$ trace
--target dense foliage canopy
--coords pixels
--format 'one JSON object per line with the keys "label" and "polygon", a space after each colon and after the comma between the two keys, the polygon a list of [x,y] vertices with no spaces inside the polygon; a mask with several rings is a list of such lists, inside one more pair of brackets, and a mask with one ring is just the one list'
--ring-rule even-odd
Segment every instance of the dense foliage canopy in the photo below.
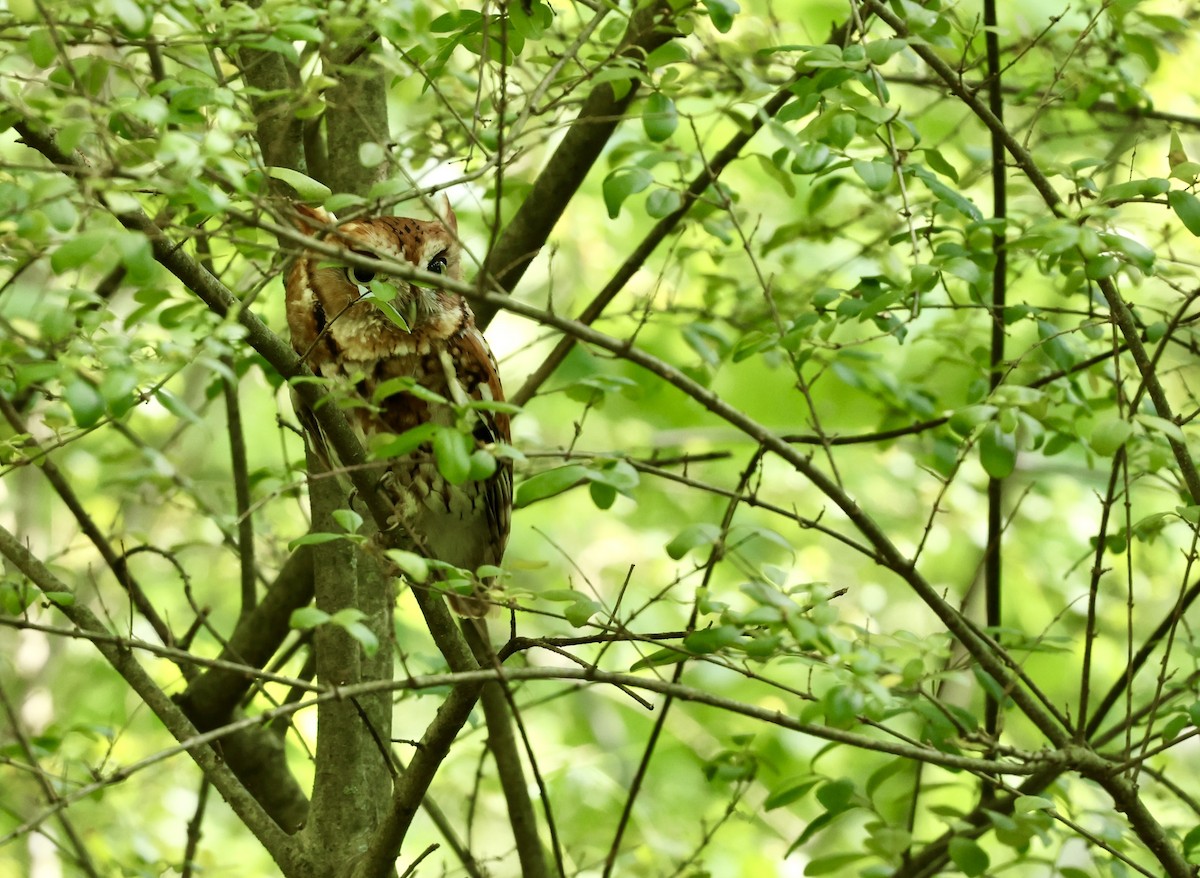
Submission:
{"label": "dense foliage canopy", "polygon": [[[36,875],[381,875],[672,876],[1193,875],[1200,859],[1196,599],[1200,495],[1195,446],[1200,151],[1195,3],[1122,0],[1078,4],[796,0],[421,2],[7,0],[0,36],[0,873]],[[463,634],[437,591],[454,584],[389,533],[369,465],[311,482],[291,396],[313,407],[344,462],[397,451],[408,439],[364,449],[285,339],[282,274],[302,239],[290,222],[292,199],[353,215],[428,216],[443,191],[453,203],[467,255],[465,294],[496,351],[514,413],[512,446],[488,449],[515,462],[517,510],[485,651]],[[467,479],[469,443],[434,443],[442,472]]]}

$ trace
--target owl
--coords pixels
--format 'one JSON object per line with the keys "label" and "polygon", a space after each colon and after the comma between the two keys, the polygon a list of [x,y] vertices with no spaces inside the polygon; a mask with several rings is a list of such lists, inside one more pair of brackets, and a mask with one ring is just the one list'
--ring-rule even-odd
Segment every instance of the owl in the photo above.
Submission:
{"label": "owl", "polygon": [[[471,401],[504,401],[497,364],[466,300],[438,287],[420,286],[337,262],[325,255],[304,251],[295,258],[286,277],[286,310],[292,346],[316,375],[341,383],[339,390],[354,396],[345,413],[367,448],[376,434],[398,434],[423,426],[469,429],[477,450],[510,439],[508,414],[485,407],[473,410],[463,407]],[[486,455],[481,479],[450,482],[438,468],[429,440],[412,451],[386,461],[380,485],[396,508],[396,521],[425,555],[472,571],[501,561],[509,533],[512,502],[511,462],[499,460],[489,475]],[[297,205],[298,225],[305,233],[359,254],[405,262],[458,281],[461,277],[461,250],[454,212],[444,200],[440,217],[430,221],[401,217],[379,216],[340,223],[327,211]],[[483,616],[489,607],[484,595],[451,595],[451,604],[461,616]],[[319,456],[334,469],[336,465],[309,416],[299,412]]]}

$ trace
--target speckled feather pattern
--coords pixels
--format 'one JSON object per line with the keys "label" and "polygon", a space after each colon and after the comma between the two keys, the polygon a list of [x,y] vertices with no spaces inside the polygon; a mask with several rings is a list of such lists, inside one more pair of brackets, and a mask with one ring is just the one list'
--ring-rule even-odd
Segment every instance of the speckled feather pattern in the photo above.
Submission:
{"label": "speckled feather pattern", "polygon": [[[453,410],[400,391],[370,405],[375,389],[389,379],[406,376],[447,399],[503,400],[503,391],[494,357],[465,299],[442,290],[416,287],[394,277],[387,280],[399,289],[395,303],[401,312],[415,315],[407,332],[393,323],[371,301],[357,301],[364,290],[347,268],[324,256],[304,251],[294,260],[286,279],[287,315],[292,345],[317,375],[349,383],[364,403],[347,408],[347,416],[364,442],[377,433],[398,434],[424,423],[453,426]],[[512,496],[511,466],[504,460],[490,479],[453,486],[440,475],[428,444],[390,462],[384,483],[396,507],[398,522],[414,535],[430,556],[469,570],[501,562],[510,527]],[[444,260],[443,275],[455,279],[461,278],[461,252],[452,211],[440,222],[397,217],[360,219],[336,226],[332,215],[299,206],[301,228],[353,251],[411,263],[422,268]],[[478,446],[511,439],[507,414],[481,412],[473,430]],[[451,600],[462,615],[483,615],[489,605],[481,598]],[[336,467],[310,420],[301,413],[319,454]]]}

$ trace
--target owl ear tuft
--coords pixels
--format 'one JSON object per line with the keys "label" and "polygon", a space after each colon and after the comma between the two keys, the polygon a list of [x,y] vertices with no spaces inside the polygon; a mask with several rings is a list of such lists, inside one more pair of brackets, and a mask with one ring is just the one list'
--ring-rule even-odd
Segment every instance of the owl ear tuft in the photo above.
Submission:
{"label": "owl ear tuft", "polygon": [[452,234],[457,234],[457,218],[451,206],[448,196],[443,192],[440,197],[435,202],[437,216],[446,227]]}
{"label": "owl ear tuft", "polygon": [[295,213],[292,220],[300,231],[310,235],[315,234],[337,224],[337,218],[333,214],[321,207],[311,207],[294,201],[293,206]]}

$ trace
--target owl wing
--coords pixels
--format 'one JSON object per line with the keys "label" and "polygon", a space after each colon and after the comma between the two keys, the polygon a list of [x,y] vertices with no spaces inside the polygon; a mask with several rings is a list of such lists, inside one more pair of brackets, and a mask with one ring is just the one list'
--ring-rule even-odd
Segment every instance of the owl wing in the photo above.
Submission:
{"label": "owl wing", "polygon": [[[474,398],[501,402],[505,399],[496,361],[483,335],[472,323],[461,336],[460,350],[464,368],[460,368],[460,374],[478,378],[467,385],[468,393]],[[512,467],[511,459],[497,459],[497,472],[485,483],[485,505],[488,524],[497,547],[497,563],[502,556],[510,529],[513,494]],[[479,418],[474,429],[474,436],[481,444],[506,443],[511,441],[509,413],[486,410],[478,412]]]}

